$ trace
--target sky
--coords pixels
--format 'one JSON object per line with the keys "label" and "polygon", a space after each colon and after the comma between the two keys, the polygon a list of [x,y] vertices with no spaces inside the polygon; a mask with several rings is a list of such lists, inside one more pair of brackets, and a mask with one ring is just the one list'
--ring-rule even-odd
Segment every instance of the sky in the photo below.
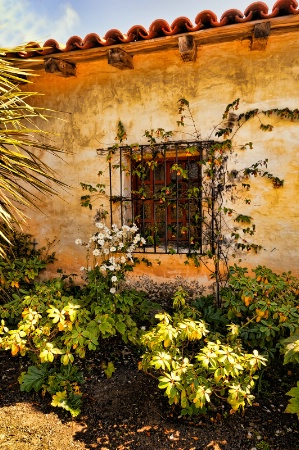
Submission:
{"label": "sky", "polygon": [[[83,38],[89,33],[93,32],[103,37],[108,30],[114,28],[119,30],[125,34],[133,25],[141,25],[148,29],[151,23],[156,19],[164,19],[171,24],[178,16],[186,16],[193,22],[198,13],[207,9],[211,10],[220,18],[223,12],[229,9],[239,9],[242,13],[254,1],[250,0],[0,0],[0,48],[12,47],[34,41],[42,44],[48,39],[52,38],[64,45],[70,37],[76,35]],[[271,12],[274,1],[264,0]]]}

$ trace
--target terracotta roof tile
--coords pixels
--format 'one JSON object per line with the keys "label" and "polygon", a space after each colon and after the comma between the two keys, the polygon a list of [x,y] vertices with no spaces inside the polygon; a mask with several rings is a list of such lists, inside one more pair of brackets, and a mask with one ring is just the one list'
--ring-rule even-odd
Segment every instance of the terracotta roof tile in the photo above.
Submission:
{"label": "terracotta roof tile", "polygon": [[[158,19],[152,22],[148,30],[140,25],[135,25],[130,28],[126,35],[116,29],[112,29],[106,32],[105,36],[101,37],[95,33],[90,33],[83,40],[78,36],[73,36],[69,38],[64,47],[61,47],[59,43],[53,39],[47,40],[42,47],[38,44],[34,42],[28,43],[28,51],[14,55],[23,58],[30,58],[34,56],[44,55],[80,50],[84,50],[97,47],[115,45],[156,38],[197,31],[212,28],[223,27],[227,25],[250,22],[251,21],[268,19],[288,15],[295,15],[299,13],[297,0],[277,0],[270,13],[267,5],[263,2],[255,2],[249,5],[243,13],[237,9],[231,9],[224,12],[219,20],[214,12],[209,10],[205,10],[199,13],[195,18],[195,24],[186,17],[179,17],[172,22],[171,26],[165,19]],[[32,51],[29,49],[37,49]]]}

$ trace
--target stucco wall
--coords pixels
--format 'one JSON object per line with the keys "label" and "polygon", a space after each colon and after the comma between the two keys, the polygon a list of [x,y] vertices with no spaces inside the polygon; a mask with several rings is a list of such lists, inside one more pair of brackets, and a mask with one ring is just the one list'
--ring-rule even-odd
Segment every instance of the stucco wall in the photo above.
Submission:
{"label": "stucco wall", "polygon": [[[298,107],[299,93],[299,32],[270,37],[265,51],[251,51],[249,39],[199,47],[196,62],[183,63],[178,48],[134,55],[134,70],[121,71],[107,64],[107,59],[86,63],[77,63],[77,77],[63,78],[40,71],[31,88],[45,95],[35,102],[57,111],[57,115],[64,120],[54,120],[43,124],[43,128],[58,135],[54,139],[65,152],[63,159],[47,157],[47,161],[56,171],[59,177],[71,187],[68,191],[60,190],[60,197],[41,198],[41,211],[30,212],[29,230],[42,245],[46,237],[51,240],[56,236],[59,241],[55,248],[58,259],[55,268],[60,267],[67,273],[76,272],[85,262],[84,250],[74,244],[76,238],[87,238],[92,230],[94,213],[80,206],[81,188],[79,182],[98,183],[97,172],[103,169],[105,157],[98,156],[95,149],[106,148],[114,143],[117,123],[120,119],[125,126],[129,142],[146,142],[142,136],[145,129],[162,127],[168,130],[176,130],[177,110],[177,100],[182,97],[189,100],[197,126],[203,139],[209,138],[212,129],[220,122],[223,111],[228,103],[239,97],[241,101],[240,112],[257,107],[263,109],[288,107],[293,109]],[[299,275],[298,234],[299,206],[297,199],[299,191],[298,162],[298,124],[280,120],[273,120],[275,127],[272,133],[259,131],[259,120],[255,119],[241,129],[237,139],[240,144],[253,140],[254,148],[239,155],[237,165],[243,167],[260,159],[269,158],[269,171],[286,180],[283,189],[273,189],[270,182],[264,179],[256,179],[252,182],[251,205],[240,209],[254,217],[257,229],[255,240],[266,248],[257,255],[245,255],[243,262],[252,266],[264,264],[278,271],[290,270]],[[184,265],[184,256],[160,256],[154,255],[152,268],[138,266],[136,274],[144,271],[157,277],[171,277],[178,275],[201,278],[204,283],[208,279],[205,270]],[[159,257],[161,264],[154,264]]]}

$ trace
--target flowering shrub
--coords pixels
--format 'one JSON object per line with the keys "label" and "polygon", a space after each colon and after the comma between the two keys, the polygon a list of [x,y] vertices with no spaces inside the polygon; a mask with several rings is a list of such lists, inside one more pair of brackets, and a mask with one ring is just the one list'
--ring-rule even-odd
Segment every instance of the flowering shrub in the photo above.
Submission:
{"label": "flowering shrub", "polygon": [[[128,290],[119,284],[128,270],[133,270],[134,260],[132,254],[136,247],[143,243],[136,226],[123,226],[120,230],[115,224],[110,231],[102,222],[96,222],[97,230],[86,245],[79,239],[75,242],[79,245],[85,245],[88,251],[88,262],[93,257],[92,265],[83,268],[86,284],[77,290],[74,297],[64,281],[57,279],[35,285],[31,292],[20,293],[18,297],[17,318],[13,324],[9,319],[16,316],[15,302],[7,302],[0,310],[0,349],[10,350],[13,355],[29,356],[34,365],[30,366],[27,372],[23,372],[19,379],[22,391],[39,390],[52,394],[52,405],[66,409],[74,416],[80,413],[81,395],[80,388],[83,378],[76,365],[78,360],[85,358],[86,350],[100,350],[102,341],[117,335],[124,341],[138,344],[143,325],[149,320],[151,307],[144,294],[132,289]],[[111,376],[114,370],[113,362],[104,363],[106,376]]]}
{"label": "flowering shrub", "polygon": [[[135,261],[133,257],[133,253],[137,247],[146,243],[145,239],[137,233],[138,228],[134,223],[132,226],[124,225],[119,229],[117,225],[113,224],[110,230],[102,221],[96,221],[95,224],[98,229],[90,238],[87,244],[80,239],[76,239],[75,243],[86,247],[88,252],[87,257],[87,267],[81,267],[81,271],[90,271],[98,266],[103,275],[110,287],[110,293],[114,294],[117,292],[118,284],[123,279],[126,272],[132,269]],[[91,267],[89,262],[91,255],[93,258]],[[85,277],[88,279],[88,275]]]}

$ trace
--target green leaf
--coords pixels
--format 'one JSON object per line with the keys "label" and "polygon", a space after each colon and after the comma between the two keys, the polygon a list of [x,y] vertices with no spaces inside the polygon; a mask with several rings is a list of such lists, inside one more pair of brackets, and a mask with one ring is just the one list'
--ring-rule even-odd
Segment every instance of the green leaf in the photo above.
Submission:
{"label": "green leaf", "polygon": [[36,392],[40,390],[45,382],[49,375],[49,371],[48,371],[47,367],[43,366],[38,367],[34,366],[30,366],[28,369],[27,373],[20,375],[22,376],[18,379],[21,385],[20,387],[21,391],[30,392],[33,388]]}
{"label": "green leaf", "polygon": [[64,402],[65,404],[66,402],[67,396],[67,392],[65,391],[61,392],[58,392],[52,396],[52,400],[51,405],[55,407],[59,406],[60,408]]}
{"label": "green leaf", "polygon": [[114,365],[110,360],[107,365],[104,362],[102,365],[103,370],[104,368],[104,372],[106,376],[108,379],[112,377],[112,376],[115,371],[115,367]]}
{"label": "green leaf", "polygon": [[126,325],[122,322],[117,322],[115,325],[116,328],[119,333],[123,335],[126,333]]}
{"label": "green leaf", "polygon": [[82,402],[81,398],[81,394],[74,394],[73,392],[67,393],[67,391],[63,391],[61,392],[57,392],[56,394],[52,395],[52,400],[51,405],[55,407],[60,407],[70,412],[73,418],[79,415],[81,411],[80,407],[81,407]]}

